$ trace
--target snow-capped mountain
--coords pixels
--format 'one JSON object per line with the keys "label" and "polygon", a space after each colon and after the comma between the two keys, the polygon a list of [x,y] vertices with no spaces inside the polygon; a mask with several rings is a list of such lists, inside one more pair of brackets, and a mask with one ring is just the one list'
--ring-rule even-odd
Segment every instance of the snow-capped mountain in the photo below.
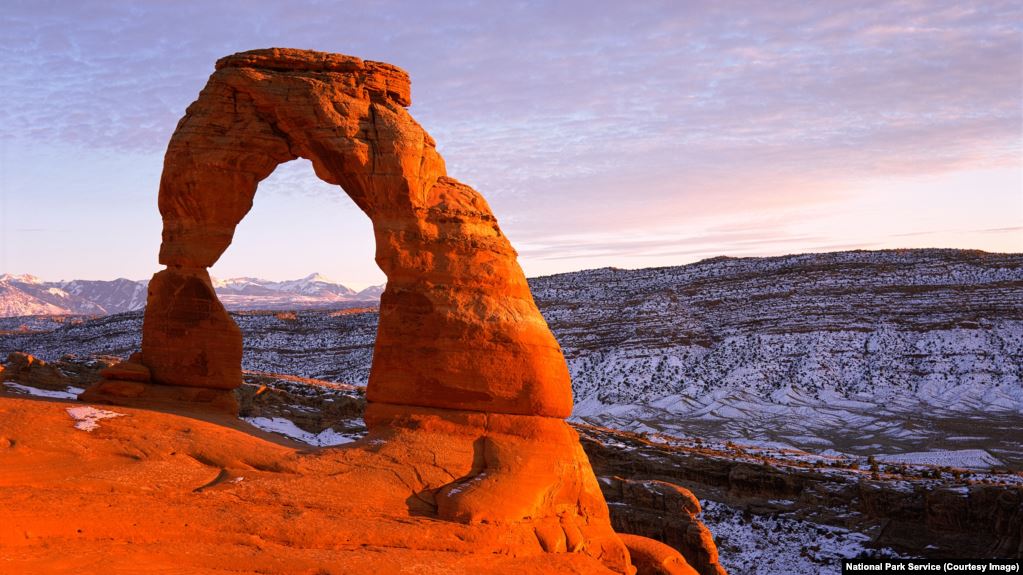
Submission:
{"label": "snow-capped mountain", "polygon": [[214,279],[213,283],[218,294],[257,295],[268,295],[284,293],[297,294],[327,298],[344,298],[349,296],[356,295],[356,291],[349,288],[318,273],[314,273],[301,279],[276,282],[257,278],[245,277],[222,280]]}
{"label": "snow-capped mountain", "polygon": [[276,289],[283,292],[298,293],[305,295],[316,296],[332,296],[345,297],[355,295],[356,291],[351,289],[324,276],[318,273],[313,273],[306,277],[298,280],[285,281],[275,284]]}
{"label": "snow-capped mountain", "polygon": [[356,296],[361,299],[379,299],[383,293],[385,288],[385,284],[381,284],[383,285],[370,286],[358,292]]}
{"label": "snow-capped mountain", "polygon": [[379,301],[379,294],[372,291],[378,289],[382,294],[383,286],[374,286],[359,292],[316,272],[300,279],[281,281],[271,281],[254,278],[236,278],[224,280],[214,279],[214,287],[223,304],[229,309],[236,310],[269,309],[301,309],[359,305],[372,305]]}
{"label": "snow-capped mountain", "polygon": [[[5,274],[0,277],[0,316],[5,317],[25,315],[80,314],[101,314],[128,311],[129,308],[115,309],[107,309],[100,303],[82,294],[83,291],[94,292],[97,286],[87,286],[83,284],[117,284],[115,291],[124,287],[120,282],[134,283],[129,280],[116,280],[112,282],[45,282],[34,276]],[[101,301],[109,299],[102,296]]]}
{"label": "snow-capped mountain", "polygon": [[68,282],[61,282],[61,288],[66,292],[102,308],[103,313],[117,313],[121,311],[129,311],[143,308],[147,297],[147,282],[139,282],[120,278],[112,281],[73,280]]}
{"label": "snow-capped mountain", "polygon": [[[77,280],[46,283],[33,275],[0,275],[0,318],[33,315],[103,315],[138,310],[145,307],[148,281],[134,281],[122,278],[110,281]],[[372,286],[359,292],[316,273],[300,279],[284,281],[273,281],[246,277],[221,280],[213,279],[214,287],[226,308],[236,310],[265,309],[298,309],[360,305],[371,305],[378,301],[384,286]]]}

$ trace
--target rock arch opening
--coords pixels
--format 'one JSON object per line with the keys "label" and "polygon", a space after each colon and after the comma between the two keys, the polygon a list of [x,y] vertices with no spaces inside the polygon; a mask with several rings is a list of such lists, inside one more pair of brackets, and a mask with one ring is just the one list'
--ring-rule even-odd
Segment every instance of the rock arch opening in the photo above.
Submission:
{"label": "rock arch opening", "polygon": [[[374,236],[371,222],[340,187],[325,183],[315,175],[310,161],[301,158],[279,165],[271,175],[258,184],[252,208],[237,227],[231,246],[209,271],[216,280],[241,277],[253,277],[273,281],[295,280],[315,273],[336,281],[358,292],[368,287],[384,285],[386,278],[375,262]],[[234,304],[222,298],[228,309],[236,309]]]}
{"label": "rock arch opening", "polygon": [[142,358],[156,383],[197,388],[232,389],[240,383],[241,335],[211,288],[208,270],[230,245],[236,227],[252,206],[256,186],[279,165],[299,157],[309,159],[318,178],[341,187],[373,222],[376,262],[387,277],[367,396],[369,402],[564,418],[571,413],[571,393],[568,372],[558,346],[533,301],[515,253],[482,196],[449,176],[431,138],[408,113],[410,90],[407,74],[395,67],[341,55],[272,49],[238,54],[221,59],[197,101],[189,107],[168,144],[158,201],[164,225],[159,261],[168,267],[153,277],[143,329]]}
{"label": "rock arch opening", "polygon": [[[375,263],[372,223],[339,187],[317,179],[310,162],[301,158],[279,165],[271,175],[258,184],[252,207],[236,228],[232,244],[209,271],[219,298],[243,333],[243,370],[303,377],[362,386],[367,386],[375,339],[380,292],[386,278]],[[244,376],[249,381],[264,381],[263,376]]]}

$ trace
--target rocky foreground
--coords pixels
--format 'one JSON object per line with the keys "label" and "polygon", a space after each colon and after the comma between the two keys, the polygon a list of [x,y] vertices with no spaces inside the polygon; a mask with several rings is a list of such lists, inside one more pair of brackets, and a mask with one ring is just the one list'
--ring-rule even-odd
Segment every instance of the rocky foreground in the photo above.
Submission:
{"label": "rocky foreground", "polygon": [[367,438],[348,447],[317,449],[263,433],[241,421],[127,408],[98,409],[75,402],[1,397],[0,402],[0,482],[4,495],[0,540],[3,573],[138,573],[141,565],[148,572],[205,574],[242,573],[344,574],[349,573],[398,573],[417,568],[446,573],[613,573],[600,562],[584,554],[544,547],[559,545],[554,538],[542,542],[534,532],[505,525],[467,525],[428,518],[410,497],[411,487],[421,482],[401,460],[408,454],[391,451],[385,438]]}
{"label": "rocky foreground", "polygon": [[[722,552],[721,563],[733,573],[826,573],[836,558],[872,553],[930,556],[958,555],[1019,557],[1023,546],[1020,526],[1023,407],[1023,256],[939,249],[806,255],[759,259],[718,259],[682,267],[645,270],[597,270],[530,280],[537,302],[561,344],[573,374],[577,429],[600,479],[616,530],[643,534],[680,548],[705,538],[689,519],[696,508],[670,484],[692,490]],[[247,421],[313,445],[331,445],[363,436],[361,387],[368,375],[378,323],[375,309],[233,313],[245,337],[243,365],[252,395],[262,386],[273,391],[248,404]],[[92,318],[44,316],[0,319],[0,353],[23,350],[53,361],[65,354],[127,356],[139,348],[141,312]],[[57,372],[76,376],[77,360],[58,364]],[[20,379],[8,380],[8,392],[21,393]],[[321,393],[334,385],[330,402]]]}

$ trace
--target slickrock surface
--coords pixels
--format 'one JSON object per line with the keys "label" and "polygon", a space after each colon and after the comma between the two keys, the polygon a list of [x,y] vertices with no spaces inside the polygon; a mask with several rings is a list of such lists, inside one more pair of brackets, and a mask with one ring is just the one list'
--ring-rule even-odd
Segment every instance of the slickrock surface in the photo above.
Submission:
{"label": "slickrock surface", "polygon": [[[434,499],[428,492],[431,486],[471,475],[471,449],[447,435],[464,431],[439,425],[420,433],[385,431],[344,447],[317,449],[272,437],[229,418],[207,421],[176,414],[101,405],[101,411],[81,403],[0,397],[0,489],[4,493],[0,529],[0,572],[109,574],[168,573],[366,574],[399,573],[615,573],[590,553],[570,552],[581,540],[579,533],[553,519],[544,523],[465,524],[431,518]],[[511,484],[503,486],[511,501],[519,494]]]}

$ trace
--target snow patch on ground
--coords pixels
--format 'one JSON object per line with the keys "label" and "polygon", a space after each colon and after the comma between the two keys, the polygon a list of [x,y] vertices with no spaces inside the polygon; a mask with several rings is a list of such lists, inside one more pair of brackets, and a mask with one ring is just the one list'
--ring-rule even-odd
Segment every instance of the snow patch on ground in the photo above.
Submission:
{"label": "snow patch on ground", "polygon": [[358,438],[336,432],[332,429],[326,429],[317,434],[303,430],[291,421],[281,417],[248,417],[242,419],[254,426],[268,432],[277,433],[307,444],[318,446],[334,446],[353,442]]}
{"label": "snow patch on ground", "polygon": [[879,455],[876,460],[887,463],[902,463],[918,465],[929,465],[955,467],[966,469],[988,469],[995,466],[1001,466],[1002,462],[985,450],[977,449],[966,449],[962,450],[954,450],[923,452],[915,452]]}
{"label": "snow patch on ground", "polygon": [[871,539],[866,535],[835,527],[795,519],[785,515],[768,516],[745,513],[722,503],[706,500],[701,502],[703,513],[702,520],[713,534],[720,553],[720,562],[730,575],[758,575],[768,573],[784,573],[788,575],[824,575],[841,573],[840,560],[858,557],[898,557],[889,549],[876,550],[866,547]]}
{"label": "snow patch on ground", "polygon": [[124,416],[126,414],[105,410],[98,409],[90,406],[82,406],[80,407],[72,407],[66,408],[67,413],[72,419],[76,420],[75,428],[83,431],[90,432],[98,428],[100,420],[105,419]]}
{"label": "snow patch on ground", "polygon": [[76,399],[78,395],[84,391],[84,389],[70,386],[66,388],[66,391],[52,390],[47,390],[23,385],[9,381],[3,383],[4,387],[18,392],[40,397],[63,399]]}

